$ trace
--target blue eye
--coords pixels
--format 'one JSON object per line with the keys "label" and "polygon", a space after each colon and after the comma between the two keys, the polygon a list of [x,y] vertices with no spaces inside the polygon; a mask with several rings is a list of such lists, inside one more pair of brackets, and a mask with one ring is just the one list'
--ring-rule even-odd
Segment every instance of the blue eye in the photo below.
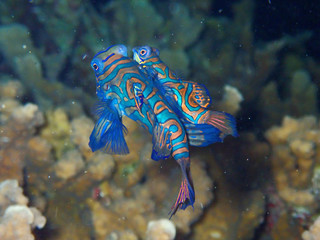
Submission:
{"label": "blue eye", "polygon": [[99,58],[94,58],[91,63],[91,66],[93,70],[97,73],[100,73],[103,69],[104,66],[102,62]]}
{"label": "blue eye", "polygon": [[94,62],[92,66],[95,71],[97,71],[99,68],[97,64],[95,63]]}

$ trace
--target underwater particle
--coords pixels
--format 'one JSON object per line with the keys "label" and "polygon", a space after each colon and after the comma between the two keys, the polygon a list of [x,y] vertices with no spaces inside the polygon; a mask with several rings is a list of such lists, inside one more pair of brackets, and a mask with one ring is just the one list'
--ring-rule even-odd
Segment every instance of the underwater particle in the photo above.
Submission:
{"label": "underwater particle", "polygon": [[61,159],[56,163],[55,167],[55,171],[57,176],[63,179],[67,179],[72,177],[79,173],[82,168],[83,170],[84,165],[84,162],[82,157],[79,151],[75,150],[70,150],[68,151],[62,155]]}
{"label": "underwater particle", "polygon": [[176,230],[175,226],[172,221],[171,221],[167,219],[159,219],[161,220],[150,221],[148,224],[146,235],[146,240],[172,240],[174,239],[176,234]]}

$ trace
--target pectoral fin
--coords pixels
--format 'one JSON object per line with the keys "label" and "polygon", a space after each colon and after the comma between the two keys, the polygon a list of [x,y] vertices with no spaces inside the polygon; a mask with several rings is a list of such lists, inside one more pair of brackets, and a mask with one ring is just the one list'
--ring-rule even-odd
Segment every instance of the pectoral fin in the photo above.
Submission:
{"label": "pectoral fin", "polygon": [[111,100],[103,100],[105,101],[100,101],[96,104],[96,108],[95,113],[99,118],[95,125],[90,137],[89,145],[93,152],[94,152],[102,148],[104,152],[111,154],[128,154],[129,150],[125,140],[124,136],[127,132],[126,127],[122,124],[122,120],[115,106],[114,107]]}
{"label": "pectoral fin", "polygon": [[220,138],[223,140],[227,135],[231,135],[235,137],[239,136],[238,135],[236,127],[236,121],[234,117],[230,114],[224,112],[218,111],[211,111],[207,112],[209,113],[205,123],[213,126],[221,131]]}
{"label": "pectoral fin", "polygon": [[172,150],[172,148],[170,140],[170,132],[161,124],[157,122],[156,122],[154,127],[153,134],[153,140],[152,138],[153,145],[153,149],[151,157],[152,159],[157,161],[169,158]]}
{"label": "pectoral fin", "polygon": [[141,89],[138,85],[139,84],[135,84],[131,85],[133,86],[133,91],[135,98],[135,102],[136,106],[141,113],[141,109],[143,104],[144,97]]}
{"label": "pectoral fin", "polygon": [[193,89],[191,94],[194,101],[195,102],[200,106],[204,108],[208,108],[210,106],[211,102],[211,98],[207,89],[205,86],[199,83],[188,81],[183,81],[183,84],[191,84]]}

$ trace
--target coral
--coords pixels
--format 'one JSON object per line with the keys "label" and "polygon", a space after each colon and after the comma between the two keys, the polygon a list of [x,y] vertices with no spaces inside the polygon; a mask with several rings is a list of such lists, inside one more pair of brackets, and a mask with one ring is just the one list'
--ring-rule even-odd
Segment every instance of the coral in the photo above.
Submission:
{"label": "coral", "polygon": [[[19,107],[20,103],[18,101],[11,99],[2,99],[0,103],[0,110],[1,114],[0,117],[0,121],[3,123],[7,123],[11,115],[11,114],[15,108]],[[3,133],[3,132],[4,131],[0,132]],[[2,136],[2,137],[6,138],[3,136]]]}
{"label": "coral", "polygon": [[17,180],[7,180],[0,182],[0,215],[3,215],[4,212],[7,207],[14,204],[23,205],[27,205],[28,203],[28,199],[24,196],[22,191],[23,191],[19,186]]}
{"label": "coral", "polygon": [[271,82],[264,87],[261,94],[261,97],[258,104],[264,113],[261,121],[264,126],[270,127],[272,122],[280,122],[284,114],[296,117],[300,117],[309,114],[315,114],[318,112],[317,107],[317,93],[318,89],[315,83],[311,82],[310,74],[305,70],[298,70],[291,74],[290,85],[284,89],[288,89],[286,90],[282,98],[278,90],[275,82]]}
{"label": "coral", "polygon": [[316,166],[314,169],[312,180],[312,191],[316,198],[319,199],[320,199],[320,166]]}
{"label": "coral", "polygon": [[11,24],[7,25],[2,25],[0,28],[0,48],[1,52],[3,52],[13,65],[13,58],[11,57],[23,56],[31,52],[35,52],[33,44],[30,38],[30,35],[28,30],[26,26],[19,24]]}
{"label": "coral", "polygon": [[176,230],[174,225],[170,220],[166,219],[159,219],[161,220],[150,221],[148,224],[146,236],[146,240],[172,240],[174,239],[176,234]]}
{"label": "coral", "polygon": [[[113,40],[117,41],[126,39],[126,43],[131,46],[144,44],[146,43],[154,45],[155,40],[155,36],[158,30],[163,24],[163,18],[157,13],[156,9],[152,6],[148,0],[140,0],[129,2],[121,0],[123,1],[119,1],[111,2],[105,9],[105,11],[108,15],[111,11],[113,15],[111,26],[113,34],[114,32]],[[125,16],[130,16],[130,20],[128,22],[128,18]]]}
{"label": "coral", "polygon": [[273,127],[267,131],[265,135],[272,146],[271,164],[277,188],[281,197],[287,204],[295,206],[304,206],[310,210],[312,210],[318,205],[314,195],[308,190],[311,186],[311,180],[314,173],[314,168],[319,164],[318,157],[320,153],[318,144],[320,136],[320,133],[316,117],[308,116],[298,119],[287,116],[283,118],[282,126],[278,127]]}
{"label": "coral", "polygon": [[145,169],[144,165],[140,159],[140,151],[149,140],[150,142],[150,135],[140,128],[138,124],[134,121],[126,117],[122,119],[124,124],[127,128],[129,134],[125,138],[130,151],[129,155],[113,155],[114,159],[117,164],[116,170],[114,176],[114,180],[121,186],[125,188],[134,186],[136,184],[143,178]]}
{"label": "coral", "polygon": [[[316,41],[305,41],[315,36],[313,30],[293,36],[285,36],[270,41],[259,39],[254,20],[262,3],[251,0],[234,1],[228,4],[221,1],[167,1],[167,5],[160,1],[143,0],[131,1],[67,1],[61,0],[39,1],[0,1],[0,181],[13,178],[17,181],[0,183],[0,239],[33,239],[32,228],[43,226],[44,220],[40,212],[31,207],[27,208],[28,201],[17,184],[23,184],[25,193],[30,197],[29,204],[44,212],[51,225],[36,238],[75,239],[124,239],[175,238],[153,232],[152,228],[162,232],[161,223],[155,220],[168,217],[167,213],[177,196],[181,175],[179,167],[172,159],[156,162],[150,159],[152,148],[151,137],[137,127],[136,123],[124,118],[123,120],[129,131],[126,137],[130,152],[127,156],[111,155],[102,152],[92,153],[87,144],[94,122],[87,116],[95,100],[95,84],[90,62],[95,53],[115,43],[123,43],[130,47],[147,44],[159,48],[162,59],[181,76],[189,80],[205,84],[213,97],[213,109],[237,114],[241,131],[238,139],[226,138],[223,144],[218,144],[199,150],[191,147],[191,169],[196,191],[195,210],[178,211],[171,221],[177,232],[176,239],[251,239],[255,237],[261,239],[298,239],[311,218],[318,214],[320,194],[319,124],[315,117],[296,118],[309,114],[315,116],[319,113],[317,95],[320,80],[319,61],[310,48]],[[304,239],[317,239],[316,224],[303,234]],[[266,11],[277,9],[278,3],[265,1]],[[285,114],[295,117],[286,117],[280,127],[270,127],[280,123]],[[270,128],[264,135],[270,144],[262,137],[266,128]]]}
{"label": "coral", "polygon": [[[199,36],[204,26],[201,22],[201,20],[194,17],[190,16],[189,9],[184,5],[180,3],[175,3],[171,9],[172,17],[167,23],[166,30],[171,33],[170,41],[169,42],[172,48],[179,48],[183,49],[191,45]],[[186,32],[190,31],[192,28],[192,34],[186,34]]]}
{"label": "coral", "polygon": [[307,231],[303,232],[302,237],[303,240],[315,240],[320,239],[320,217],[318,217],[314,222],[312,226]]}
{"label": "coral", "polygon": [[138,237],[132,232],[134,231],[129,230],[125,230],[123,231],[115,231],[113,232],[104,239],[109,240],[119,240],[117,239],[126,240],[138,240]]}
{"label": "coral", "polygon": [[13,79],[8,76],[2,76],[0,79],[0,94],[1,98],[7,98],[11,99],[20,98],[22,97],[25,91],[25,90],[21,82],[16,79]]}
{"label": "coral", "polygon": [[[302,116],[308,114],[313,114],[318,112],[317,107],[317,96],[318,88],[316,84],[312,82],[311,77],[309,72],[305,70],[298,70],[293,73],[292,79],[290,85],[290,99],[287,103],[291,105],[285,108],[290,110],[289,114],[297,116]],[[304,99],[302,104],[301,99]]]}
{"label": "coral", "polygon": [[97,180],[101,180],[105,178],[110,178],[113,172],[115,167],[115,163],[113,157],[110,155],[99,152],[95,154],[89,159],[88,160],[88,174],[91,174],[91,178]]}
{"label": "coral", "polygon": [[37,104],[41,105],[43,109],[51,108],[54,103],[62,105],[69,102],[71,98],[73,102],[77,101],[81,101],[83,105],[91,104],[91,106],[93,102],[92,98],[80,89],[74,89],[70,88],[63,84],[57,81],[50,82],[44,78],[40,59],[36,55],[32,53],[27,54],[22,56],[11,56],[11,60],[13,58],[14,63],[16,67],[14,69],[25,85],[28,91],[32,93],[32,95],[36,100]]}
{"label": "coral", "polygon": [[[8,64],[12,66],[12,70],[18,75],[23,83],[26,87],[28,92],[32,94],[35,99],[37,104],[44,108],[51,107],[53,103],[65,104],[73,97],[73,101],[87,99],[82,103],[85,105],[92,105],[92,98],[79,89],[77,90],[70,88],[55,80],[64,66],[63,65],[69,51],[63,51],[63,53],[57,54],[53,56],[43,56],[43,50],[35,47],[30,36],[30,29],[23,25],[19,24],[8,24],[0,27],[0,50],[4,55]],[[62,36],[71,37],[69,44],[73,44],[73,36],[70,32],[74,33],[74,31],[68,31],[68,34],[64,34],[52,35],[53,38],[61,39],[63,45],[67,43],[62,39]],[[42,63],[42,59],[47,59],[48,65],[46,69],[48,74],[52,81],[48,81],[44,76]],[[62,28],[61,31],[67,31],[68,28]],[[53,31],[61,28],[49,28]],[[45,21],[46,23],[50,24],[54,21]],[[39,13],[35,9],[34,13]],[[67,49],[71,46],[67,44]],[[59,65],[59,70],[56,66]]]}
{"label": "coral", "polygon": [[22,190],[18,185],[17,180],[6,180],[0,183],[0,238],[3,240],[29,239],[31,240],[35,239],[32,234],[31,230],[35,228],[43,228],[46,223],[46,218],[34,207],[27,208],[28,199],[23,195]]}
{"label": "coral", "polygon": [[92,152],[88,144],[88,140],[94,126],[94,125],[93,121],[85,116],[81,116],[77,118],[74,118],[71,122],[71,140],[77,145],[81,152],[83,156],[87,159],[91,157],[93,153]]}
{"label": "coral", "polygon": [[[193,239],[248,239],[252,239],[256,228],[261,224],[261,220],[265,213],[264,211],[265,201],[262,193],[258,191],[241,191],[230,184],[223,175],[223,171],[217,166],[215,178],[218,179],[218,189],[215,190],[215,195],[218,196],[218,201],[207,209],[206,213],[200,222],[195,225],[193,232]],[[242,198],[238,198],[239,195],[243,196]],[[219,169],[222,173],[217,173]]]}
{"label": "coral", "polygon": [[51,153],[52,149],[52,145],[45,139],[38,136],[37,136],[30,138],[30,140],[28,142],[29,151],[29,155],[33,162],[38,162],[38,163],[51,161],[52,159]]}
{"label": "coral", "polygon": [[54,150],[57,157],[58,158],[60,158],[64,152],[70,149],[74,148],[74,144],[72,143],[70,138],[71,132],[71,126],[67,115],[62,109],[58,108],[53,111],[50,111],[46,112],[46,116],[47,122],[46,127],[42,128],[41,131],[41,137],[45,139],[52,145]]}
{"label": "coral", "polygon": [[55,172],[57,176],[63,179],[68,179],[76,175],[79,171],[83,169],[84,165],[84,162],[82,157],[80,153],[76,150],[70,150],[68,151],[62,155],[61,159],[59,159],[55,166]]}
{"label": "coral", "polygon": [[44,118],[42,112],[40,112],[37,105],[31,103],[27,103],[26,105],[16,108],[13,110],[12,115],[13,121],[17,121],[15,122],[20,125],[24,123],[28,122],[29,124],[28,128],[34,128],[43,125],[44,121]]}
{"label": "coral", "polygon": [[[83,11],[83,8],[78,0],[72,2],[72,4],[63,0],[59,0],[54,3],[50,2],[46,3],[47,7],[41,7],[43,8],[35,7],[35,12],[39,17],[39,19],[43,25],[44,24],[49,34],[53,37],[54,41],[62,52],[66,52],[70,51],[76,31],[74,31],[75,27],[74,23],[79,24],[78,18],[80,17],[79,13]],[[50,21],[47,19],[50,18]]]}
{"label": "coral", "polygon": [[4,107],[0,110],[4,115],[1,119],[0,125],[1,123],[0,139],[1,143],[0,156],[0,181],[9,178],[14,178],[20,181],[22,180],[22,170],[26,164],[26,161],[29,157],[30,150],[27,142],[34,136],[37,128],[44,124],[43,112],[39,111],[38,106],[30,103],[23,105],[23,106],[13,100],[5,100],[0,104]]}
{"label": "coral", "polygon": [[183,76],[188,76],[190,71],[189,66],[189,59],[186,53],[183,49],[179,48],[180,49],[161,49],[160,56],[161,58],[172,70],[177,72],[177,73],[181,72],[185,75]]}
{"label": "coral", "polygon": [[240,110],[240,105],[243,100],[244,100],[242,95],[238,89],[229,85],[225,85],[227,86],[224,86],[224,94],[222,99],[218,104],[218,109],[222,110],[231,114],[234,115]]}
{"label": "coral", "polygon": [[[213,199],[213,192],[211,191],[213,188],[213,182],[211,178],[207,174],[205,170],[206,168],[205,164],[201,156],[193,156],[192,161],[191,167],[191,171],[196,191],[196,201],[194,205],[194,209],[189,208],[184,211],[179,211],[176,215],[172,220],[177,228],[177,230],[183,233],[183,234],[187,234],[191,232],[190,225],[202,216],[205,207],[209,205]],[[175,197],[176,191],[170,191],[169,197],[167,191],[167,198],[166,196],[167,204],[168,208],[171,207],[172,201]],[[179,186],[178,182],[180,179],[176,177],[176,181],[175,186]],[[154,192],[158,188],[154,188]],[[168,189],[168,185],[167,187],[163,189]]]}
{"label": "coral", "polygon": [[[140,157],[141,159],[139,164],[144,170],[144,182],[139,182],[135,181],[133,185],[125,185],[117,180],[117,176],[100,185],[99,197],[97,201],[89,198],[87,202],[91,209],[93,222],[98,239],[103,239],[107,236],[111,235],[113,231],[120,231],[123,229],[130,229],[140,238],[145,238],[148,222],[154,219],[156,216],[167,217],[168,210],[176,197],[176,191],[170,187],[174,185],[178,188],[180,183],[179,168],[175,163],[170,161],[163,166],[159,172],[159,165],[154,161],[150,160],[150,155],[152,149],[150,143],[135,150],[141,152]],[[197,219],[202,215],[204,208],[212,201],[213,193],[207,189],[212,189],[212,180],[207,176],[204,164],[200,162],[200,156],[192,158],[191,169],[195,187],[197,192],[197,200],[194,206],[194,211],[191,207],[183,211],[177,212],[172,221],[183,235],[187,234],[191,231],[190,226]],[[131,175],[129,174],[122,176],[123,181]],[[137,134],[129,129],[132,135]],[[119,163],[115,162],[118,168]],[[104,227],[109,225],[109,229]],[[136,170],[131,173],[132,175]],[[141,131],[137,129],[135,131]]]}
{"label": "coral", "polygon": [[206,168],[208,171],[208,175],[214,177],[214,184],[213,188],[206,191],[208,193],[213,191],[215,198],[212,204],[207,207],[204,214],[199,222],[195,222],[192,231],[191,239],[253,239],[256,231],[261,224],[265,215],[266,198],[262,187],[256,187],[263,185],[267,181],[269,174],[263,170],[269,168],[267,158],[269,151],[269,146],[264,142],[257,139],[256,135],[251,132],[242,132],[240,139],[227,138],[223,144],[216,144],[211,147],[212,151],[203,149],[199,150],[199,155],[202,156],[202,161],[206,163]]}

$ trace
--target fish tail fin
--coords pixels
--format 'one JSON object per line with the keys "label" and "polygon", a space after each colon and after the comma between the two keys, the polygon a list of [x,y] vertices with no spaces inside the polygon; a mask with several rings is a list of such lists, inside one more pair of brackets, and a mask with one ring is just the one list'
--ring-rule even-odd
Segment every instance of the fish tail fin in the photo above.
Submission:
{"label": "fish tail fin", "polygon": [[209,111],[209,113],[205,123],[213,126],[221,131],[220,135],[221,141],[223,140],[225,136],[230,135],[237,137],[238,135],[236,127],[236,121],[234,117],[230,114],[224,112],[218,111]]}
{"label": "fish tail fin", "polygon": [[182,172],[182,177],[181,186],[179,191],[178,196],[169,213],[169,219],[180,209],[184,210],[189,206],[191,205],[193,207],[195,200],[195,195],[192,178],[191,179],[190,165],[189,160],[184,158],[180,161],[178,161],[180,165]]}

